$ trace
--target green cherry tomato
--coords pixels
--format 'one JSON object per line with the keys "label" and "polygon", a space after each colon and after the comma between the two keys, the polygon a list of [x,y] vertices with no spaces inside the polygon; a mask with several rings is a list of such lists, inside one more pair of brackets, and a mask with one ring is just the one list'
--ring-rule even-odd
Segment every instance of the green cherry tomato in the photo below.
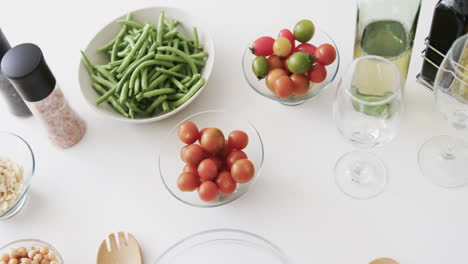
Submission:
{"label": "green cherry tomato", "polygon": [[269,69],[269,65],[268,60],[265,56],[257,56],[253,61],[252,66],[252,70],[259,80],[263,79],[268,73]]}
{"label": "green cherry tomato", "polygon": [[315,27],[312,21],[305,19],[300,21],[295,25],[294,30],[294,36],[296,40],[302,43],[305,43],[312,39],[313,36],[315,32]]}
{"label": "green cherry tomato", "polygon": [[310,55],[308,53],[301,51],[300,51],[291,55],[287,60],[287,64],[288,68],[292,73],[299,74],[303,74],[309,71],[311,67],[312,63],[312,59]]}

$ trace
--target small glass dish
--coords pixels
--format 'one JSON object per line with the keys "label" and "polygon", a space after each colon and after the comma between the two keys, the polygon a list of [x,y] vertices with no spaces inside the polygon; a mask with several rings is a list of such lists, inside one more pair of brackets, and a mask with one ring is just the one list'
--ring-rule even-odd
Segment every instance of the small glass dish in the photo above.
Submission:
{"label": "small glass dish", "polygon": [[58,264],[62,264],[64,263],[62,258],[58,251],[50,244],[44,241],[36,239],[20,239],[22,240],[17,240],[9,243],[0,248],[0,256],[5,253],[9,254],[11,249],[26,248],[29,253],[29,248],[33,247],[36,249],[41,249],[39,248],[44,247],[48,248],[49,252],[53,252],[55,255],[55,260]]}
{"label": "small glass dish", "polygon": [[[261,172],[264,156],[264,152],[262,140],[258,132],[254,126],[240,116],[221,110],[211,110],[198,113],[187,118],[173,128],[163,143],[160,150],[158,161],[158,165],[161,178],[168,191],[177,199],[185,204],[197,207],[216,207],[224,205],[233,201],[244,195],[258,178]],[[200,199],[197,191],[191,192],[183,192],[178,189],[177,182],[178,177],[182,172],[185,164],[180,157],[180,150],[185,144],[178,139],[178,128],[184,121],[190,121],[196,124],[199,129],[212,127],[220,129],[224,134],[226,138],[232,130],[241,130],[248,134],[249,140],[248,146],[243,150],[255,166],[255,176],[249,183],[243,184],[239,184],[235,192],[229,195],[225,195],[219,194],[216,200],[212,202],[205,202]]]}
{"label": "small glass dish", "polygon": [[240,263],[245,264],[256,264],[260,263],[277,264],[286,264],[290,263],[282,250],[264,238],[248,232],[238,230],[226,229],[216,229],[198,233],[180,241],[170,248],[161,256],[155,262],[155,264],[175,264],[198,263],[211,263],[236,264]]}
{"label": "small glass dish", "polygon": [[3,212],[0,211],[0,220],[4,220],[15,216],[24,206],[27,200],[30,183],[35,171],[35,158],[32,150],[29,144],[21,137],[15,134],[7,132],[0,132],[0,157],[5,157],[17,163],[23,167],[23,178],[21,190],[16,201],[12,204]]}
{"label": "small glass dish", "polygon": [[256,56],[252,54],[249,48],[253,45],[251,41],[244,51],[242,62],[242,66],[245,79],[251,88],[259,94],[265,97],[279,102],[285,105],[292,106],[299,105],[311,98],[316,96],[331,86],[337,75],[340,63],[340,55],[337,46],[331,37],[325,32],[317,30],[314,35],[311,41],[309,42],[317,47],[320,45],[328,43],[334,47],[336,51],[336,58],[333,63],[325,67],[327,71],[327,77],[322,83],[311,83],[308,93],[302,96],[293,95],[293,96],[286,98],[280,98],[268,88],[265,82],[265,79],[259,80],[252,71],[252,63]]}

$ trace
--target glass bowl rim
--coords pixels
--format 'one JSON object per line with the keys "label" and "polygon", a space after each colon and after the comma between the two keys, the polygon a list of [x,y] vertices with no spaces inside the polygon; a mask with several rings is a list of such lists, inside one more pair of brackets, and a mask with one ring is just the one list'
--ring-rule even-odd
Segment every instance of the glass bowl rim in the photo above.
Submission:
{"label": "glass bowl rim", "polygon": [[341,62],[340,53],[337,45],[333,38],[331,38],[329,34],[324,31],[320,30],[316,30],[316,33],[323,34],[327,38],[328,38],[336,51],[336,59],[334,63],[337,63],[335,72],[333,74],[331,79],[319,90],[316,93],[292,100],[287,98],[281,98],[266,94],[258,90],[256,85],[252,84],[249,80],[247,76],[247,72],[246,65],[244,65],[244,60],[245,56],[250,53],[250,48],[249,50],[250,44],[254,41],[250,41],[243,53],[241,63],[243,76],[247,83],[254,91],[262,96],[275,101],[282,103],[291,103],[302,102],[317,96],[329,88],[335,81],[340,68]]}
{"label": "glass bowl rim", "polygon": [[31,146],[30,145],[24,138],[14,133],[6,131],[0,131],[0,136],[5,135],[13,137],[24,143],[27,148],[28,149],[31,156],[32,166],[31,176],[25,181],[23,183],[24,188],[21,194],[17,199],[7,210],[0,214],[0,217],[7,215],[10,211],[15,209],[18,204],[22,201],[28,192],[32,179],[35,174],[35,169],[36,165],[35,156]]}
{"label": "glass bowl rim", "polygon": [[[172,251],[187,242],[195,238],[200,237],[206,235],[218,233],[225,233],[238,234],[254,238],[259,240],[269,246],[274,254],[281,259],[284,264],[289,264],[290,262],[288,258],[281,248],[280,249],[277,245],[263,237],[256,234],[250,232],[237,229],[222,228],[220,229],[212,229],[199,232],[182,239],[177,242],[164,251],[162,255],[157,258],[154,264],[157,264]],[[209,242],[220,240],[219,237],[218,239],[214,239]]]}
{"label": "glass bowl rim", "polygon": [[[249,121],[245,119],[245,121],[253,130],[259,139],[261,155],[259,168],[257,168],[255,175],[251,182],[246,184],[247,190],[242,194],[234,198],[220,203],[214,204],[206,203],[206,205],[200,205],[188,202],[182,199],[175,194],[170,188],[167,182],[165,181],[163,171],[162,173],[161,166],[162,146],[160,147],[157,159],[158,170],[162,181],[167,191],[174,197],[181,202],[187,205],[199,208],[213,208],[220,207],[235,201],[242,197],[247,193],[254,182],[258,179],[261,174],[265,157],[264,156],[264,146],[263,141],[260,134],[255,126]],[[206,110],[191,115],[185,118],[181,121],[173,128],[170,131],[164,139],[168,139],[178,128],[182,123],[190,120],[194,117],[210,113],[230,113],[229,111],[223,110]],[[166,140],[162,142],[168,142]]]}
{"label": "glass bowl rim", "polygon": [[59,260],[60,264],[64,264],[63,259],[61,255],[55,247],[51,244],[50,243],[39,239],[26,238],[24,239],[20,239],[12,241],[0,247],[0,251],[8,249],[14,245],[18,243],[36,243],[40,246],[45,246],[51,250],[55,253],[57,259]]}

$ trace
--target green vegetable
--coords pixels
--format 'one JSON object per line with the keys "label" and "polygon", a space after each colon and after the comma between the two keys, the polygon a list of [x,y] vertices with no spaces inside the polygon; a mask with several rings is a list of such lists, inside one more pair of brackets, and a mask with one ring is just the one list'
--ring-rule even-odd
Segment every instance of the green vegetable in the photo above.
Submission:
{"label": "green vegetable", "polygon": [[269,69],[269,64],[267,58],[264,56],[256,56],[252,63],[252,69],[254,73],[259,80],[263,79],[268,73]]}
{"label": "green vegetable", "polygon": [[294,33],[293,33],[296,40],[300,42],[305,43],[311,40],[315,32],[315,27],[312,21],[305,19],[300,21],[295,25],[294,29]]}
{"label": "green vegetable", "polygon": [[201,76],[200,72],[205,65],[208,55],[200,44],[197,29],[193,27],[193,40],[184,35],[180,30],[180,22],[175,20],[167,19],[162,11],[157,25],[153,25],[147,22],[143,24],[133,20],[130,13],[126,19],[118,20],[116,23],[122,26],[116,37],[97,50],[110,58],[108,63],[103,65],[93,65],[82,51],[82,57],[83,63],[92,81],[92,87],[100,96],[96,101],[97,106],[106,102],[119,114],[127,118],[147,117],[157,113],[166,113],[175,109],[189,100],[206,82]]}
{"label": "green vegetable", "polygon": [[315,58],[307,53],[303,51],[298,51],[300,52],[296,52],[290,56],[287,60],[287,66],[289,70],[293,73],[298,74],[303,74],[309,71]]}

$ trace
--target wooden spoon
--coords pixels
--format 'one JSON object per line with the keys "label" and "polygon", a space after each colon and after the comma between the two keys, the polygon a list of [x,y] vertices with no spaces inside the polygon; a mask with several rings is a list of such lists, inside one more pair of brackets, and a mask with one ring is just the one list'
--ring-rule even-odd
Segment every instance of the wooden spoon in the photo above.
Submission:
{"label": "wooden spoon", "polygon": [[392,259],[388,258],[381,258],[377,259],[369,263],[370,264],[399,264],[398,262]]}
{"label": "wooden spoon", "polygon": [[126,241],[124,232],[119,232],[118,235],[119,247],[117,246],[116,235],[111,233],[109,236],[110,252],[107,246],[106,240],[103,241],[100,246],[97,257],[97,264],[142,264],[141,250],[137,241],[134,236],[128,233],[128,238]]}

